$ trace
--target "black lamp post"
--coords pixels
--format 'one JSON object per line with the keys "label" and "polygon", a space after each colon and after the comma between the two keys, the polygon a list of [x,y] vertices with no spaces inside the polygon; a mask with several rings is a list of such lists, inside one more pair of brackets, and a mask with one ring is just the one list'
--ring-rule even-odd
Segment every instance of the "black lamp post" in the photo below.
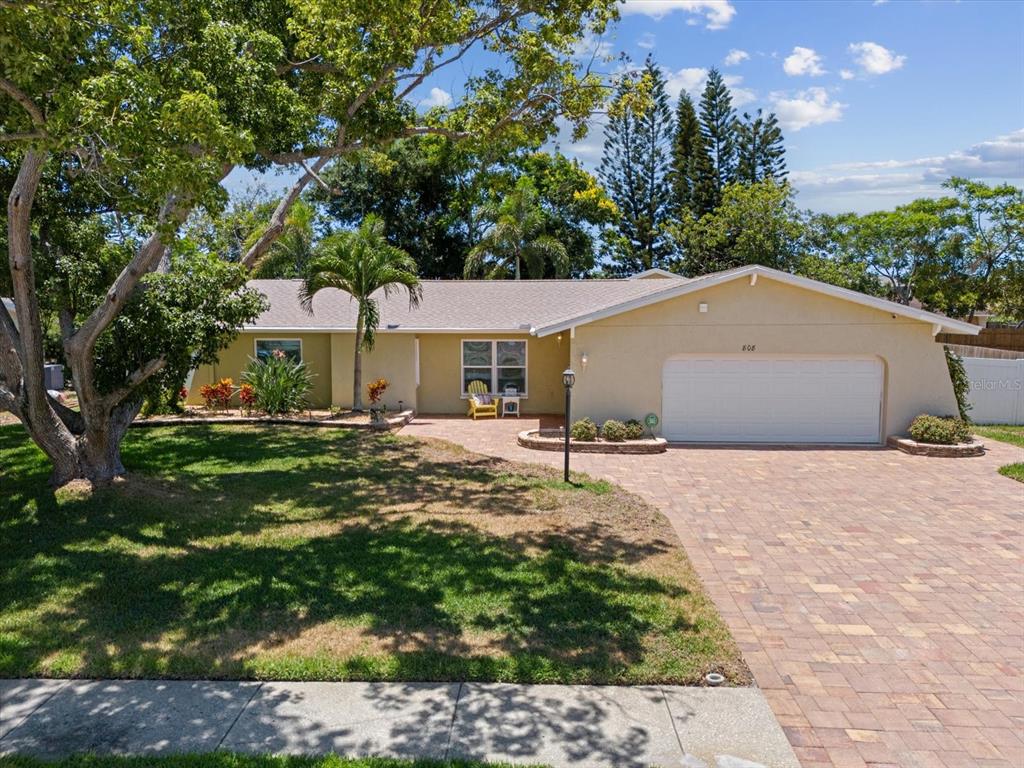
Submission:
{"label": "black lamp post", "polygon": [[567,368],[562,375],[563,384],[565,388],[564,459],[564,482],[569,483],[570,430],[571,420],[571,391],[575,381],[575,374],[571,368]]}

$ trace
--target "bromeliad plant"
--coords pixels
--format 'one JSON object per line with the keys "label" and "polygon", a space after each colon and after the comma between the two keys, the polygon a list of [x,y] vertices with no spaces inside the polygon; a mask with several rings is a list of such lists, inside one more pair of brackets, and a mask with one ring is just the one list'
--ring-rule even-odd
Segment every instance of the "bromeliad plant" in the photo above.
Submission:
{"label": "bromeliad plant", "polygon": [[276,350],[265,359],[252,359],[243,374],[244,385],[251,386],[254,396],[251,404],[257,409],[272,415],[285,414],[305,409],[308,405],[308,394],[312,384],[312,375],[303,363],[292,360],[280,350]]}

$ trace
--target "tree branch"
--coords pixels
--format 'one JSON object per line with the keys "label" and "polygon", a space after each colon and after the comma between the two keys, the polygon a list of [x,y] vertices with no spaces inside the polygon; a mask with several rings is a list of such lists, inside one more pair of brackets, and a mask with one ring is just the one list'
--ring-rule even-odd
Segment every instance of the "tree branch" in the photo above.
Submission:
{"label": "tree branch", "polygon": [[323,189],[331,194],[338,194],[340,190],[330,187],[322,177],[312,169],[308,165],[303,159],[299,163],[305,172],[310,175],[313,180]]}
{"label": "tree branch", "polygon": [[188,212],[173,195],[169,195],[160,212],[155,231],[138,249],[132,259],[119,274],[107,292],[106,297],[65,343],[65,348],[70,356],[79,358],[90,356],[97,340],[102,333],[118,315],[132,292],[144,275],[150,273],[157,267],[166,247],[162,239],[162,229],[167,226],[180,224]]}
{"label": "tree branch", "polygon": [[111,410],[125,399],[139,386],[162,369],[166,363],[166,359],[163,355],[149,361],[129,375],[125,385],[110,393],[104,398],[106,407]]}
{"label": "tree branch", "polygon": [[0,78],[0,91],[6,93],[23,107],[30,117],[33,123],[38,127],[42,128],[45,124],[45,119],[42,111],[32,100],[29,96],[22,91],[12,82],[4,78]]}
{"label": "tree branch", "polygon": [[8,133],[0,133],[0,143],[11,143],[23,141],[30,141],[44,138],[45,134],[39,130],[34,132]]}
{"label": "tree branch", "polygon": [[297,180],[278,204],[271,217],[270,223],[253,245],[249,248],[241,261],[246,268],[251,269],[266,253],[274,242],[284,229],[286,217],[290,209],[306,187],[324,167],[333,155],[318,158],[311,168],[306,167],[306,172]]}

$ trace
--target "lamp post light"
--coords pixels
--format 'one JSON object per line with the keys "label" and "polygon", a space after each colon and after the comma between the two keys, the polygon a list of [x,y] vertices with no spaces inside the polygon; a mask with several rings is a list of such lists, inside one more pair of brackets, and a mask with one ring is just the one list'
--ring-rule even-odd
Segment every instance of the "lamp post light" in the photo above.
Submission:
{"label": "lamp post light", "polygon": [[564,455],[564,482],[569,483],[570,441],[571,409],[571,391],[575,381],[575,374],[571,368],[567,368],[562,375],[562,379],[565,390]]}

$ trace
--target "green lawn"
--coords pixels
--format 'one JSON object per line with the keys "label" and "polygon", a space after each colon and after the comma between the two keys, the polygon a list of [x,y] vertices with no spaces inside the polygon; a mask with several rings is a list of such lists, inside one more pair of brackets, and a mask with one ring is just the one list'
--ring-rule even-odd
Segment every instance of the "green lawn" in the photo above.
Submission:
{"label": "green lawn", "polygon": [[244,755],[226,752],[203,753],[160,757],[118,757],[78,756],[51,762],[20,756],[0,756],[0,768],[513,768],[507,764],[455,760],[442,762],[433,760],[407,760],[387,758],[365,758],[347,759],[336,756],[316,757],[294,756]]}
{"label": "green lawn", "polygon": [[669,524],[658,512],[616,487],[582,478],[579,487],[565,486],[554,471],[477,456],[445,443],[333,429],[192,425],[132,430],[123,450],[131,479],[104,490],[68,487],[55,494],[46,487],[47,463],[18,426],[0,429],[0,677],[23,676],[421,680],[485,680],[590,683],[693,683],[714,667],[739,683],[749,679],[727,630],[693,572]]}
{"label": "green lawn", "polygon": [[[1024,426],[996,425],[976,425],[974,429],[975,433],[983,437],[1009,443],[1024,448]],[[1003,466],[999,469],[999,473],[1024,483],[1024,461]]]}

